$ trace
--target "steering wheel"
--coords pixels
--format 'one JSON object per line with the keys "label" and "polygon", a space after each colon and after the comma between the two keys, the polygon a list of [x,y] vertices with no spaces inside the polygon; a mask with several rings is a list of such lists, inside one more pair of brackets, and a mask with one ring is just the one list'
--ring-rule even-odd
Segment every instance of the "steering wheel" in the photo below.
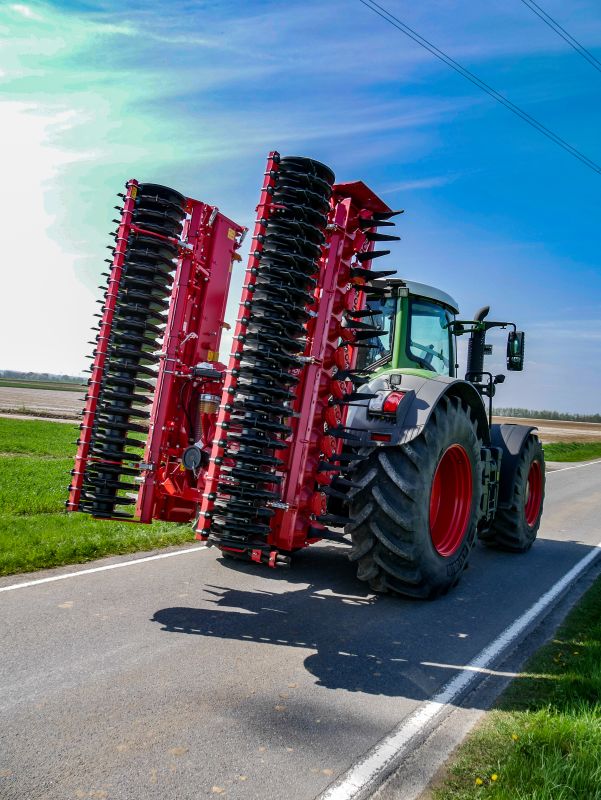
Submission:
{"label": "steering wheel", "polygon": [[434,356],[440,359],[445,367],[449,367],[449,359],[435,350],[433,345],[427,346],[421,345],[421,344],[410,339],[410,347],[415,348],[424,352],[428,355],[424,359],[417,356],[414,356],[419,363],[423,363],[428,368],[433,371],[436,371],[431,362]]}

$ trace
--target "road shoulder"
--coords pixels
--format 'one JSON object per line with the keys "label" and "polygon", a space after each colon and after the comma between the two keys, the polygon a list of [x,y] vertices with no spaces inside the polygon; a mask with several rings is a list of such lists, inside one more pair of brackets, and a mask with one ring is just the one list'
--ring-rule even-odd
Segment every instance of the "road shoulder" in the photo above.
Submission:
{"label": "road shoulder", "polygon": [[601,564],[598,560],[563,596],[544,617],[522,636],[517,646],[500,661],[463,699],[459,705],[450,707],[447,711],[415,744],[414,748],[377,789],[365,795],[373,800],[432,800],[432,790],[443,781],[459,747],[476,726],[484,721],[487,712],[514,677],[518,677],[523,665],[544,645],[551,639],[568,614],[601,575]]}

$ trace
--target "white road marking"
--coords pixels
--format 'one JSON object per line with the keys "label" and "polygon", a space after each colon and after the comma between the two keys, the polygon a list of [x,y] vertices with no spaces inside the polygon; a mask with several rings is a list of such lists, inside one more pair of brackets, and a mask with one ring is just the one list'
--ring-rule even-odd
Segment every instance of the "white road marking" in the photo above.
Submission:
{"label": "white road marking", "polygon": [[148,562],[197,552],[208,549],[205,544],[194,547],[145,557],[87,569],[83,569],[75,572],[65,573],[48,577],[0,587],[0,592],[4,592],[67,579],[130,566]]}
{"label": "white road marking", "polygon": [[520,636],[558,597],[562,592],[584,572],[601,553],[601,541],[594,548],[557,582],[533,605],[472,660],[461,673],[444,686],[432,699],[424,703],[353,766],[333,785],[320,796],[320,800],[351,800],[385,774],[388,767],[403,756],[416,736],[422,732],[428,724],[452,703],[456,702],[469,686],[480,677],[480,672],[488,668],[502,652]]}
{"label": "white road marking", "polygon": [[594,460],[596,461],[591,461],[584,463],[552,470],[546,472],[547,476],[558,472],[575,469],[582,468],[597,464],[601,464],[601,460]]}
{"label": "white road marking", "polygon": [[519,677],[523,673],[501,671],[487,668],[480,668],[469,666],[436,662],[422,661],[420,665],[456,671],[468,670],[482,674],[500,677],[508,677],[515,678]]}

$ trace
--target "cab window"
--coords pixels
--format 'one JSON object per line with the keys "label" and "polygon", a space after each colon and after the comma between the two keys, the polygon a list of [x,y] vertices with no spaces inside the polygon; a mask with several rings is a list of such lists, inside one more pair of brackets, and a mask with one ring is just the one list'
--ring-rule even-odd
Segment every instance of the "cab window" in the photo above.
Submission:
{"label": "cab window", "polygon": [[372,325],[382,330],[381,334],[363,342],[369,346],[358,348],[357,369],[365,369],[377,362],[390,358],[392,353],[394,332],[394,324],[396,313],[396,298],[390,297],[385,299],[368,301],[367,306],[375,315],[362,318],[358,321]]}
{"label": "cab window", "polygon": [[448,325],[451,319],[449,313],[442,307],[426,300],[411,298],[410,303],[410,315],[408,345],[408,356],[422,368],[444,375],[451,375],[450,346],[450,337]]}

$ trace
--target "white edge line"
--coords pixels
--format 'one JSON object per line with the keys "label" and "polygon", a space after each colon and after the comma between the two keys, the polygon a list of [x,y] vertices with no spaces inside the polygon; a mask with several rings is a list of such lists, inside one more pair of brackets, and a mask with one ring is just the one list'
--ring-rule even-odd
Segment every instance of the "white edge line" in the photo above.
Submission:
{"label": "white edge line", "polygon": [[408,748],[412,740],[447,706],[458,699],[468,686],[481,677],[477,670],[485,669],[512,643],[523,633],[534,620],[546,610],[571,582],[575,581],[600,554],[601,546],[601,541],[533,605],[472,660],[461,673],[444,686],[432,699],[424,703],[395,729],[385,737],[359,761],[336,783],[319,796],[319,800],[351,800],[373,783],[392,761],[399,759]]}
{"label": "white edge line", "polygon": [[206,545],[200,545],[195,547],[145,557],[87,569],[83,569],[75,572],[64,573],[48,577],[0,587],[0,592],[5,592],[66,579],[130,566],[161,559],[163,559],[192,553],[208,549]]}
{"label": "white edge line", "polygon": [[[80,570],[75,572],[65,573],[58,575],[0,587],[0,593],[33,586],[62,580],[83,575],[96,573],[161,559],[193,553],[207,548],[206,544],[183,550],[160,554],[104,566]],[[592,465],[593,464],[601,464],[601,460],[599,460],[553,470],[547,474],[551,474],[569,469],[575,469]]]}
{"label": "white edge line", "polygon": [[601,460],[597,460],[584,463],[556,469],[549,470],[546,474],[548,476],[553,474],[557,472],[582,468],[597,464],[601,464]]}

